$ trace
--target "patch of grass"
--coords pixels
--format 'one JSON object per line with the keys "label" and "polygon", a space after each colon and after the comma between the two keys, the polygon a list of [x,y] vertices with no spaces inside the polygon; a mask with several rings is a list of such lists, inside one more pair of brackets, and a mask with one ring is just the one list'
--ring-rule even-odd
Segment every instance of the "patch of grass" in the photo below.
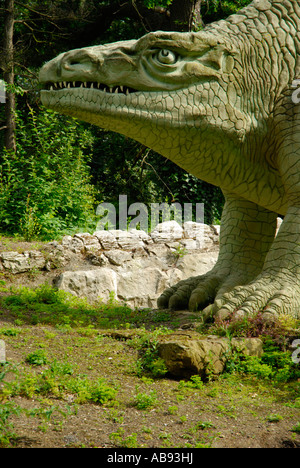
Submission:
{"label": "patch of grass", "polygon": [[178,390],[180,390],[183,388],[196,389],[201,389],[204,387],[204,383],[199,375],[194,375],[196,376],[192,376],[189,381],[180,380],[178,387]]}
{"label": "patch of grass", "polygon": [[133,404],[138,410],[147,410],[153,407],[157,404],[158,400],[157,399],[157,395],[156,391],[153,390],[148,393],[146,393],[140,392],[136,394]]}
{"label": "patch of grass", "polygon": [[294,427],[293,425],[292,432],[298,433],[296,434],[300,434],[300,422],[298,422]]}
{"label": "patch of grass", "polygon": [[[104,379],[100,378],[94,381],[82,375],[73,376],[74,371],[72,366],[66,362],[60,362],[54,359],[42,372],[36,373],[25,370],[21,371],[8,365],[2,375],[2,384],[0,390],[0,401],[7,401],[7,399],[17,396],[22,396],[26,398],[41,397],[49,397],[64,398],[68,394],[74,395],[75,401],[80,404],[90,402],[101,405],[108,404],[114,401],[118,391],[117,387],[113,385],[109,385]],[[34,366],[40,365],[41,355],[33,352],[29,360],[25,361]],[[3,380],[8,372],[15,374],[15,378],[8,381]],[[42,354],[42,361],[44,357]]]}
{"label": "patch of grass", "polygon": [[110,433],[109,438],[113,443],[116,447],[125,448],[136,448],[140,447],[140,446],[137,441],[137,433],[133,433],[127,436],[125,436],[125,431],[123,428],[119,428],[116,432]]}
{"label": "patch of grass", "polygon": [[21,332],[22,331],[15,328],[4,328],[4,327],[0,329],[0,335],[9,336],[16,336],[21,333]]}
{"label": "patch of grass", "polygon": [[170,415],[174,415],[178,413],[178,406],[174,405],[173,406],[169,406],[168,408],[168,412]]}
{"label": "patch of grass", "polygon": [[30,364],[34,366],[41,366],[47,364],[48,360],[43,350],[39,350],[32,352],[27,355],[25,361]]}
{"label": "patch of grass", "polygon": [[284,418],[280,415],[276,414],[271,414],[267,417],[267,421],[269,422],[276,423],[282,420]]}
{"label": "patch of grass", "polygon": [[[260,357],[231,356],[225,373],[204,383],[198,374],[180,382],[171,378],[158,354],[159,336],[172,330],[158,326],[168,317],[151,311],[130,310],[126,305],[117,303],[112,295],[108,304],[97,303],[93,305],[45,285],[33,290],[24,288],[12,290],[1,302],[2,316],[10,322],[2,321],[0,330],[15,361],[0,365],[0,408],[4,410],[0,417],[0,446],[22,445],[17,437],[18,431],[28,437],[38,431],[57,444],[54,432],[61,431],[61,440],[66,437],[66,445],[110,446],[135,448],[140,446],[203,448],[212,446],[214,440],[229,426],[245,423],[250,435],[245,444],[251,443],[258,425],[264,425],[268,431],[271,423],[277,424],[297,441],[300,431],[298,412],[300,407],[299,390],[299,367],[293,363],[290,352],[282,348],[278,340],[273,340],[264,335],[264,355]],[[240,436],[229,431],[217,442],[223,446],[240,443]],[[80,440],[74,436],[79,426],[88,437]],[[101,329],[125,328],[125,331],[109,333]],[[71,415],[67,425],[63,428],[65,418]],[[23,420],[30,415],[32,422]],[[20,413],[17,404],[21,404],[23,408]],[[140,328],[131,332],[131,328]]]}
{"label": "patch of grass", "polygon": [[10,418],[14,415],[19,415],[22,410],[20,406],[13,404],[15,403],[8,402],[0,405],[0,448],[10,446],[17,436],[13,430],[13,425],[10,421]]}
{"label": "patch of grass", "polygon": [[162,311],[154,311],[147,309],[132,309],[128,306],[117,301],[112,293],[109,300],[105,303],[99,300],[91,305],[86,299],[76,297],[71,294],[61,290],[58,290],[47,284],[44,284],[34,289],[23,287],[10,289],[9,293],[0,299],[0,316],[4,317],[8,315],[14,319],[15,323],[25,323],[33,325],[42,324],[54,325],[61,328],[76,327],[95,327],[103,329],[109,329],[141,327],[147,323],[156,325],[161,322],[167,322],[170,318],[170,313]]}

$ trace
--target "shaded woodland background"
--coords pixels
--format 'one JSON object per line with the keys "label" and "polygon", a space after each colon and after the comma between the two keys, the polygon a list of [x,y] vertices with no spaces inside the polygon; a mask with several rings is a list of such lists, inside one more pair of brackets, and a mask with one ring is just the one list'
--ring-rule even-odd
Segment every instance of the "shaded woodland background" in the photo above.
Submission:
{"label": "shaded woodland background", "polygon": [[149,31],[158,30],[196,31],[202,29],[207,23],[224,18],[250,3],[250,0],[115,0],[109,1],[87,0],[30,0],[25,3],[15,0],[0,0],[0,79],[6,82],[6,103],[0,103],[0,233],[7,235],[20,236],[28,241],[37,238],[49,240],[80,231],[94,231],[96,224],[96,208],[99,203],[106,201],[117,205],[119,194],[127,194],[129,203],[141,202],[147,205],[154,202],[205,203],[205,223],[216,223],[220,218],[223,205],[223,196],[219,189],[197,179],[142,145],[122,136],[46,110],[41,104],[39,94],[38,71],[43,64],[60,53],[71,49],[140,37]]}

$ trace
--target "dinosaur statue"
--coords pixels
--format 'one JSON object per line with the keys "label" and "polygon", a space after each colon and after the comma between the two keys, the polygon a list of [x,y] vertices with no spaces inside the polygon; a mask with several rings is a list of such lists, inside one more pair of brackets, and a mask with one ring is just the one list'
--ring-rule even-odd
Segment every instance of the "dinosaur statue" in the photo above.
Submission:
{"label": "dinosaur statue", "polygon": [[[183,33],[157,31],[139,39],[67,51],[44,65],[40,73],[40,80],[43,86],[41,96],[44,106],[59,112],[125,135],[146,145],[202,180],[220,187],[226,197],[221,223],[219,260],[209,273],[180,282],[163,293],[157,302],[160,308],[202,310],[203,317],[238,318],[260,311],[268,323],[281,313],[300,317],[300,107],[293,98],[300,73],[300,5],[298,0],[257,0],[227,19],[209,25],[199,32]],[[276,221],[278,214],[285,217],[276,237]]]}

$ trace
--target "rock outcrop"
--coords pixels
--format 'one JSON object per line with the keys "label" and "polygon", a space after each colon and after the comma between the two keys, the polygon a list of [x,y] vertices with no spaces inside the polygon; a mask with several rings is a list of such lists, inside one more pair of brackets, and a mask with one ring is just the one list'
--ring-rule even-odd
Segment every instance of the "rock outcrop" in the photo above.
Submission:
{"label": "rock outcrop", "polygon": [[47,244],[45,248],[21,252],[11,251],[0,251],[0,271],[16,275],[41,271],[58,272],[54,280],[55,286],[79,297],[86,297],[90,302],[100,299],[106,302],[113,295],[116,299],[126,303],[131,307],[156,307],[157,298],[166,288],[183,279],[203,274],[212,269],[217,259],[219,250],[219,226],[213,226],[192,222],[186,222],[181,226],[173,220],[159,224],[150,234],[143,231],[134,229],[129,231],[114,230],[106,231],[98,231],[93,234],[83,233],[63,237],[61,242],[54,241]]}
{"label": "rock outcrop", "polygon": [[71,252],[84,255],[95,268],[78,271],[65,271],[55,281],[56,286],[79,297],[86,297],[92,301],[99,299],[107,301],[112,293],[116,299],[126,303],[132,307],[156,307],[157,298],[168,287],[176,282],[196,274],[203,274],[210,270],[217,261],[219,236],[216,228],[196,223],[185,223],[182,227],[174,221],[169,221],[158,225],[150,234],[139,230],[124,231],[116,230],[96,232],[92,235],[86,234],[77,234],[73,237],[67,236],[63,238],[62,245]]}

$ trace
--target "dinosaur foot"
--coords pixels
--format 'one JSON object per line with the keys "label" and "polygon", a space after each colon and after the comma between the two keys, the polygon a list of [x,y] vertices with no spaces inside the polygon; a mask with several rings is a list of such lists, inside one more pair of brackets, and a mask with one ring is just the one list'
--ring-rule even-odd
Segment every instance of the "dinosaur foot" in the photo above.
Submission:
{"label": "dinosaur foot", "polygon": [[279,314],[288,314],[296,317],[300,317],[300,285],[296,278],[291,278],[287,275],[282,273],[279,275],[262,273],[257,279],[246,285],[242,286],[235,286],[232,290],[221,295],[218,295],[213,305],[206,307],[203,311],[204,318],[212,315],[215,319],[225,320],[230,314],[236,321],[237,320],[261,311],[266,322],[272,322]]}
{"label": "dinosaur foot", "polygon": [[231,290],[236,286],[240,284],[246,284],[250,281],[248,276],[247,278],[243,272],[236,272],[230,275],[227,268],[224,273],[224,269],[217,273],[216,270],[210,272],[204,275],[189,278],[189,279],[181,281],[174,286],[166,290],[158,299],[158,308],[168,308],[174,310],[179,310],[188,309],[192,311],[202,310],[210,304],[213,304],[218,294],[220,294]]}
{"label": "dinosaur foot", "polygon": [[180,282],[173,287],[166,290],[158,300],[158,307],[176,310],[188,309],[192,311],[201,310],[204,321],[211,318],[223,320],[230,316],[237,320],[261,311],[266,321],[271,322],[280,314],[285,314],[300,317],[300,284],[299,279],[292,277],[288,272],[275,273],[262,272],[255,280],[251,281],[240,273],[217,275],[214,271],[202,276],[189,278]]}

